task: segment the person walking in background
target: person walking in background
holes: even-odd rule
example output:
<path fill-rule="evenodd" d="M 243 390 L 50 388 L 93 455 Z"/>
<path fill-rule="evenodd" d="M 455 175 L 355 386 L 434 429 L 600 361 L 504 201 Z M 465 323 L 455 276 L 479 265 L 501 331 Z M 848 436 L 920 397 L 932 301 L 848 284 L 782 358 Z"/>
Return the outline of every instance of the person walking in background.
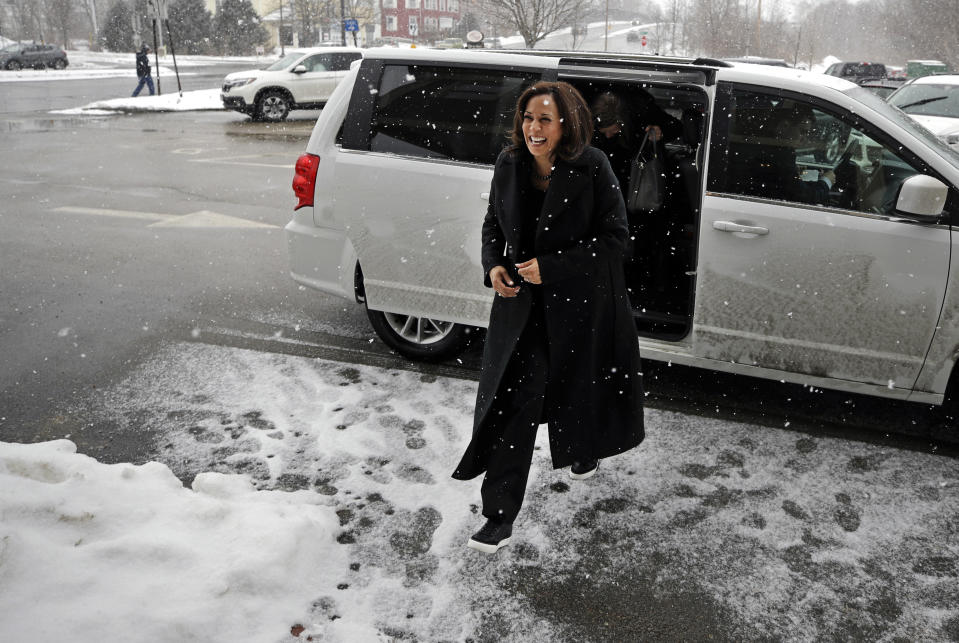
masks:
<path fill-rule="evenodd" d="M 148 45 L 142 44 L 140 50 L 136 52 L 136 71 L 139 81 L 132 95 L 134 97 L 138 96 L 145 84 L 148 88 L 151 96 L 155 94 L 154 86 L 151 74 L 151 67 L 148 55 L 151 50 Z"/>
<path fill-rule="evenodd" d="M 482 362 L 472 438 L 452 477 L 466 481 L 486 472 L 481 489 L 485 525 L 466 543 L 470 547 L 491 554 L 508 543 L 524 497 L 538 425 L 548 423 L 553 468 L 570 467 L 570 477 L 582 481 L 597 472 L 599 460 L 635 447 L 644 439 L 643 394 L 638 337 L 628 301 L 623 271 L 623 253 L 627 236 L 626 207 L 608 158 L 589 144 L 593 128 L 591 114 L 580 92 L 565 82 L 540 82 L 525 90 L 517 102 L 510 147 L 497 157 L 482 234 L 482 258 L 485 285 L 495 290 Z"/>

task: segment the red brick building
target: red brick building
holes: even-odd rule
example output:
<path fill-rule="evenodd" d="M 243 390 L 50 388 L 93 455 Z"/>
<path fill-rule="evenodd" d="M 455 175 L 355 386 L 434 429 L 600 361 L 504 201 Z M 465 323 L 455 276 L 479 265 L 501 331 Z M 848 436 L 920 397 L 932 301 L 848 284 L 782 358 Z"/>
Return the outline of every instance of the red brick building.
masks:
<path fill-rule="evenodd" d="M 420 42 L 446 37 L 461 19 L 459 0 L 380 0 L 381 26 L 382 37 L 397 37 L 408 38 Z"/>

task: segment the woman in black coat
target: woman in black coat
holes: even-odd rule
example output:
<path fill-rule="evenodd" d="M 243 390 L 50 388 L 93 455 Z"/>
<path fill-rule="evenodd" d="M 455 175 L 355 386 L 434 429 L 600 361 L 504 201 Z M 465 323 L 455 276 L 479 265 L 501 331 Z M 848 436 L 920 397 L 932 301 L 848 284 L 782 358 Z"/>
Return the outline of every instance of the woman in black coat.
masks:
<path fill-rule="evenodd" d="M 496 291 L 490 317 L 477 398 L 472 439 L 452 477 L 467 480 L 486 472 L 482 487 L 483 514 L 488 521 L 467 545 L 492 554 L 507 543 L 523 500 L 538 424 L 548 423 L 553 468 L 569 467 L 573 479 L 585 479 L 597 471 L 599 460 L 636 447 L 644 438 L 642 381 L 637 335 L 627 297 L 622 265 L 627 229 L 624 201 L 606 155 L 588 145 L 593 129 L 588 107 L 579 92 L 567 83 L 540 82 L 527 89 L 518 100 L 510 146 L 496 161 L 482 237 L 482 258 L 486 285 Z"/>

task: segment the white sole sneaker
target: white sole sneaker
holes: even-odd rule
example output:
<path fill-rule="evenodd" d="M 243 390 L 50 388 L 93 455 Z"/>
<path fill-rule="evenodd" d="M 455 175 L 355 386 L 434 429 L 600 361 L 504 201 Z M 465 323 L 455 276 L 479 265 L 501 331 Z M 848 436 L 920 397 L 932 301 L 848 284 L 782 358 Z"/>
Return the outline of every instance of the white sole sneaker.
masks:
<path fill-rule="evenodd" d="M 501 548 L 506 546 L 512 538 L 508 537 L 502 540 L 497 544 L 488 544 L 477 541 L 470 538 L 467 544 L 468 547 L 488 554 L 495 553 Z"/>
<path fill-rule="evenodd" d="M 597 462 L 597 466 L 591 470 L 581 474 L 577 474 L 570 470 L 569 473 L 569 477 L 574 480 L 584 480 L 589 478 L 596 474 L 600 465 Z"/>

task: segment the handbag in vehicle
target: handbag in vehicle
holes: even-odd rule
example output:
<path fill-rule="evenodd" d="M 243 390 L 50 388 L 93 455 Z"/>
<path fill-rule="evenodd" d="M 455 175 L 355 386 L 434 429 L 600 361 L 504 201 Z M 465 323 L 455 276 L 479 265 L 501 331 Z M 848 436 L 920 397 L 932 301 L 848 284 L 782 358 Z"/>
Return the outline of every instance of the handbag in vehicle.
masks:
<path fill-rule="evenodd" d="M 646 131 L 636 155 L 631 162 L 629 183 L 626 201 L 627 211 L 631 214 L 642 214 L 654 212 L 662 208 L 665 196 L 665 181 L 663 161 L 660 146 L 656 141 L 650 140 L 650 132 Z"/>

